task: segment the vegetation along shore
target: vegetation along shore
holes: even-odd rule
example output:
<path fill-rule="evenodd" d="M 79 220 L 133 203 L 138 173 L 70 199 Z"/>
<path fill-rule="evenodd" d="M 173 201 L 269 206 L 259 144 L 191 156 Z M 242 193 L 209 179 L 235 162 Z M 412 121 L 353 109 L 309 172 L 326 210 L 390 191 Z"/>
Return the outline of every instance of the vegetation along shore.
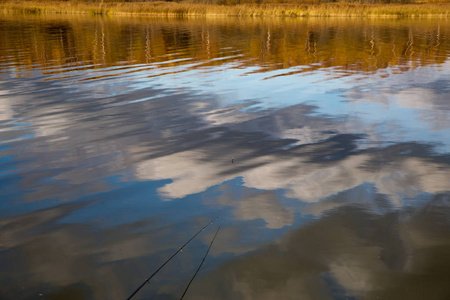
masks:
<path fill-rule="evenodd" d="M 353 3 L 343 2 L 323 3 L 319 1 L 269 0 L 206 0 L 202 1 L 188 0 L 178 2 L 168 1 L 76 1 L 45 1 L 7 0 L 0 2 L 0 10 L 8 13 L 39 14 L 54 13 L 119 15 L 120 14 L 156 15 L 179 16 L 281 16 L 292 17 L 313 16 L 378 17 L 436 17 L 447 18 L 450 14 L 450 5 L 449 1 L 442 3 L 432 2 L 406 3 L 402 0 L 392 3 L 376 3 L 377 1 L 365 1 L 361 0 Z"/>

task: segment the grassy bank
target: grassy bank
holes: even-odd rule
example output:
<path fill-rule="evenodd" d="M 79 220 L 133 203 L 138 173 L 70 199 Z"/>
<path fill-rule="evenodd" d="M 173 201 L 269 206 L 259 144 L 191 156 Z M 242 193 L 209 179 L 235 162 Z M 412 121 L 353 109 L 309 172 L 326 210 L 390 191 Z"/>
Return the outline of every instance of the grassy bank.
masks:
<path fill-rule="evenodd" d="M 0 2 L 0 10 L 8 13 L 39 14 L 54 13 L 69 14 L 101 14 L 108 15 L 129 14 L 152 15 L 183 16 L 216 16 L 220 15 L 227 16 L 288 16 L 292 17 L 305 16 L 334 16 L 357 17 L 361 16 L 374 17 L 442 17 L 446 18 L 450 16 L 450 4 L 365 4 L 344 3 L 324 4 L 251 4 L 229 5 L 205 4 L 179 2 L 111 2 L 103 3 L 60 1 L 7 1 Z"/>

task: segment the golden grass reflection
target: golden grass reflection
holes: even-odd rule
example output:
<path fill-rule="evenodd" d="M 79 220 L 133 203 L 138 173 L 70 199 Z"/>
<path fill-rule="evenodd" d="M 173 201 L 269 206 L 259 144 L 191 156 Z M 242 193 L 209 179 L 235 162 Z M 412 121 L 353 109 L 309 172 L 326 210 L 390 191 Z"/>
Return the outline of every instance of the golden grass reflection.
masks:
<path fill-rule="evenodd" d="M 66 16 L 62 17 L 54 16 L 18 18 L 4 14 L 1 18 L 2 35 L 0 46 L 0 73 L 13 73 L 17 76 L 26 76 L 38 69 L 46 75 L 70 72 L 70 77 L 77 77 L 89 70 L 101 69 L 100 73 L 85 77 L 86 80 L 155 69 L 163 69 L 165 73 L 178 72 L 172 67 L 183 66 L 189 70 L 225 66 L 233 68 L 249 68 L 249 72 L 262 72 L 289 69 L 275 76 L 291 75 L 321 68 L 334 68 L 340 71 L 338 77 L 359 72 L 372 72 L 388 68 L 394 73 L 400 73 L 423 65 L 443 63 L 450 48 L 448 36 L 449 24 L 447 20 L 392 20 L 331 18 L 281 19 L 219 18 L 215 19 L 193 18 L 188 19 Z"/>

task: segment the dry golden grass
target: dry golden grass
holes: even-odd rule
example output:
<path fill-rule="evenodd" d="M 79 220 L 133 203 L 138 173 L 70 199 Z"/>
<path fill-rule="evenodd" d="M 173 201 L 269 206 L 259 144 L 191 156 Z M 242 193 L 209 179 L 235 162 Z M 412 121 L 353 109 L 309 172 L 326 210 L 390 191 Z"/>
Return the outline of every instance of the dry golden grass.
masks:
<path fill-rule="evenodd" d="M 322 4 L 254 4 L 226 5 L 165 2 L 118 2 L 96 3 L 64 1 L 7 1 L 0 2 L 0 10 L 8 13 L 39 14 L 51 13 L 72 14 L 76 13 L 83 14 L 106 14 L 110 15 L 123 14 L 159 15 L 176 16 L 216 16 L 220 15 L 227 16 L 287 16 L 291 17 L 306 16 L 334 16 L 357 17 L 363 16 L 374 17 L 449 17 L 450 9 L 450 3 L 432 4 L 364 4 L 344 3 Z"/>

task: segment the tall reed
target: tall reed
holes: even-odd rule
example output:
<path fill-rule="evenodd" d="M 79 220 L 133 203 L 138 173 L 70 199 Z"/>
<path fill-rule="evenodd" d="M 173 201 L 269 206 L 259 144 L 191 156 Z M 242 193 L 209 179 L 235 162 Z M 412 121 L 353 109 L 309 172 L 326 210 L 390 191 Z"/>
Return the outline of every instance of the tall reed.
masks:
<path fill-rule="evenodd" d="M 164 2 L 160 1 L 152 2 L 86 2 L 64 1 L 17 1 L 7 0 L 0 3 L 0 11 L 26 14 L 67 13 L 115 15 L 120 14 L 164 15 L 171 16 L 215 16 L 219 15 L 230 16 L 283 16 L 288 17 L 311 16 L 335 16 L 358 17 L 362 16 L 375 17 L 449 17 L 450 11 L 450 3 L 422 4 L 366 4 L 344 3 L 312 4 L 248 4 L 226 5 L 179 2 Z"/>

